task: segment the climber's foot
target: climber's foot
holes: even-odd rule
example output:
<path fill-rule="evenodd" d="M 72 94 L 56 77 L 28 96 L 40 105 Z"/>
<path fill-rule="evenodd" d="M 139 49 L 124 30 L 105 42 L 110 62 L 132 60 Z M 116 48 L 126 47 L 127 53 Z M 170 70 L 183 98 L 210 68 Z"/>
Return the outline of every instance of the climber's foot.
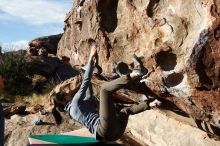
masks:
<path fill-rule="evenodd" d="M 147 68 L 146 70 L 144 66 L 143 65 L 143 64 L 135 54 L 133 54 L 132 61 L 133 59 L 134 67 L 132 73 L 136 74 L 138 77 L 145 75 L 147 72 Z"/>
<path fill-rule="evenodd" d="M 156 99 L 148 104 L 150 105 L 149 106 L 152 108 L 156 107 L 160 107 L 162 103 L 162 102 Z"/>

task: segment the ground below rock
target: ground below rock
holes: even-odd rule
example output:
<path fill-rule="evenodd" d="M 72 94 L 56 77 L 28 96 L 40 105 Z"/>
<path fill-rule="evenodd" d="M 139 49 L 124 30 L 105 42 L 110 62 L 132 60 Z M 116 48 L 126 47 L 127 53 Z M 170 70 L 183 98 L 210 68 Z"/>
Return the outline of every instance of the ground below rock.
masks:
<path fill-rule="evenodd" d="M 127 128 L 130 132 L 135 138 L 143 143 L 143 145 L 156 146 L 218 146 L 220 145 L 220 141 L 218 137 L 209 137 L 209 135 L 205 132 L 199 129 L 192 124 L 192 119 L 181 116 L 174 113 L 169 113 L 170 111 L 163 110 L 159 110 L 153 109 L 155 110 L 151 110 L 132 116 L 130 116 Z"/>
<path fill-rule="evenodd" d="M 55 124 L 54 118 L 53 117 L 51 113 L 46 113 L 44 116 L 39 113 L 36 114 L 31 114 L 23 116 L 19 115 L 12 115 L 10 119 L 6 119 L 5 124 L 5 146 L 16 146 L 14 145 L 21 146 L 26 146 L 28 143 L 28 135 L 35 135 L 52 134 L 56 134 L 68 132 L 82 128 L 83 126 L 69 117 L 67 114 L 61 113 L 63 120 L 63 121 L 59 126 Z M 128 133 L 125 133 L 123 137 L 117 141 L 119 143 L 126 146 L 141 146 L 141 144 L 137 141 L 136 141 L 134 137 Z M 40 125 L 35 125 L 34 122 L 35 121 L 39 119 L 40 119 L 44 122 Z"/>
<path fill-rule="evenodd" d="M 10 119 L 6 119 L 5 130 L 5 146 L 26 146 L 28 143 L 28 135 L 33 134 L 41 134 L 58 133 L 62 133 L 72 131 L 81 128 L 82 126 L 78 123 L 71 119 L 70 119 L 68 115 L 62 114 L 63 119 L 63 123 L 59 126 L 55 125 L 55 122 L 53 118 L 52 114 L 49 113 L 45 115 L 41 115 L 40 113 L 36 114 L 30 114 L 25 116 L 13 115 Z M 42 119 L 43 123 L 42 125 L 34 125 L 34 121 L 38 119 L 38 118 Z"/>

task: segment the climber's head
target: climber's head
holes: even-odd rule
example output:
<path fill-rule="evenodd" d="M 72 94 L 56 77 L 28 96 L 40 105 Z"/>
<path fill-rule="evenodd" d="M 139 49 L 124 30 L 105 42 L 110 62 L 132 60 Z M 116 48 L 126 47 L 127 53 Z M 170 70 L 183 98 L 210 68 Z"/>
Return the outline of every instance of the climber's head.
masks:
<path fill-rule="evenodd" d="M 52 108 L 52 113 L 54 117 L 57 124 L 60 124 L 62 120 L 62 118 L 60 112 L 63 112 L 65 107 L 69 101 L 70 102 L 72 100 L 79 89 L 81 85 L 81 75 L 80 75 L 73 77 L 69 79 L 64 82 L 61 83 L 54 88 L 49 95 L 50 111 Z"/>
<path fill-rule="evenodd" d="M 60 92 L 58 92 L 54 97 L 55 102 L 61 104 L 65 106 L 71 99 L 72 101 L 72 96 L 71 95 L 66 93 L 62 91 Z"/>
<path fill-rule="evenodd" d="M 62 91 L 61 91 L 57 93 L 56 94 L 56 95 L 52 97 L 51 101 L 50 101 L 54 106 L 55 107 L 61 112 L 65 110 L 64 109 L 67 103 L 71 101 L 74 96 L 74 94 L 68 94 Z"/>
<path fill-rule="evenodd" d="M 50 99 L 50 103 L 53 105 L 52 112 L 54 118 L 56 122 L 56 124 L 61 124 L 62 120 L 62 116 L 61 116 L 60 112 L 63 112 L 66 104 L 70 101 L 72 100 L 73 96 L 62 91 L 60 92 L 59 92 L 54 96 Z"/>

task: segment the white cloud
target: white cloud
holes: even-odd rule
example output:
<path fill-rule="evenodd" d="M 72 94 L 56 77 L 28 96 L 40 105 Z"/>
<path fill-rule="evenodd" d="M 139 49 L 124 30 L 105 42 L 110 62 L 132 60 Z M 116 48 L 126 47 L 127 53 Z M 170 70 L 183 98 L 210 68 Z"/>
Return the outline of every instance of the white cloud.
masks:
<path fill-rule="evenodd" d="M 20 18 L 31 24 L 40 25 L 51 23 L 63 23 L 64 17 L 65 19 L 65 14 L 69 11 L 72 1 L 73 0 L 0 0 L 0 11 L 1 11 L 5 13 L 4 17 L 1 18 L 1 14 L 0 17 L 0 21 L 2 18 L 6 18 L 5 15 L 8 15 L 8 20 L 11 16 L 11 18 L 16 17 Z"/>
<path fill-rule="evenodd" d="M 28 47 L 28 42 L 30 41 L 24 40 L 21 40 L 17 41 L 9 43 L 4 43 L 0 46 L 2 46 L 2 52 L 15 51 L 23 49 L 27 49 Z"/>

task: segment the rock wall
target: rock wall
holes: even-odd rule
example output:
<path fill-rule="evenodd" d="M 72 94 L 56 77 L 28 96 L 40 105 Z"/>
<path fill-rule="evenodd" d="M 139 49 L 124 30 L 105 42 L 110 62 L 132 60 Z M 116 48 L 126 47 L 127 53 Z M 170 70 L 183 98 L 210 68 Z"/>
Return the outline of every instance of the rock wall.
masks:
<path fill-rule="evenodd" d="M 220 1 L 218 0 L 157 0 L 107 0 L 75 0 L 71 11 L 67 14 L 64 29 L 64 33 L 59 43 L 57 54 L 59 58 L 68 58 L 69 62 L 72 66 L 85 64 L 87 60 L 89 53 L 87 42 L 89 38 L 93 38 L 98 42 L 99 46 L 98 52 L 99 56 L 99 63 L 103 70 L 103 74 L 106 75 L 112 73 L 112 63 L 122 61 L 128 64 L 132 62 L 131 57 L 133 53 L 141 58 L 145 66 L 149 72 L 149 77 L 144 80 L 148 88 L 154 93 L 160 97 L 165 98 L 176 104 L 179 108 L 193 117 L 211 123 L 220 128 L 220 60 L 220 50 L 219 46 L 220 42 L 220 16 Z"/>

